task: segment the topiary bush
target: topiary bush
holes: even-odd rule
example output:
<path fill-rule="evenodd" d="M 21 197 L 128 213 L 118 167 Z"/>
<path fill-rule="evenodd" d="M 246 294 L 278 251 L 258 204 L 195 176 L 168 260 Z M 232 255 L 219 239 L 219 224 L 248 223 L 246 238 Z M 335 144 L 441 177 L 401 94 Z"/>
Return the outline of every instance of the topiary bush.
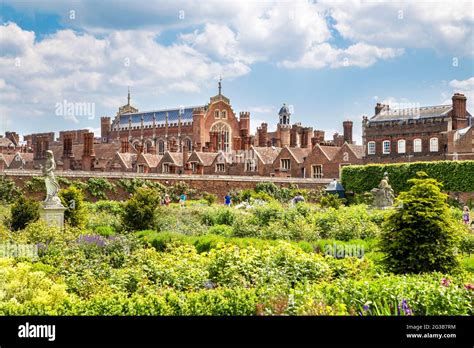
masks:
<path fill-rule="evenodd" d="M 380 248 L 385 255 L 382 261 L 386 268 L 395 273 L 417 273 L 438 271 L 447 272 L 456 270 L 459 266 L 459 259 L 457 255 L 457 250 L 460 240 L 460 232 L 459 223 L 453 219 L 447 203 L 447 195 L 441 192 L 442 185 L 434 179 L 428 177 L 426 173 L 420 171 L 415 178 L 408 180 L 411 187 L 409 191 L 401 193 L 395 202 L 398 208 L 389 214 L 386 218 L 380 240 Z"/>
<path fill-rule="evenodd" d="M 39 202 L 25 198 L 22 194 L 15 202 L 11 207 L 11 213 L 10 224 L 11 228 L 15 231 L 20 230 L 25 228 L 29 223 L 34 222 L 39 219 L 39 209 L 40 205 Z"/>
<path fill-rule="evenodd" d="M 139 188 L 136 192 L 124 205 L 121 217 L 125 229 L 129 231 L 137 231 L 141 230 L 154 229 L 156 225 L 155 213 L 161 202 L 161 198 L 159 194 L 156 190 L 147 188 Z"/>
<path fill-rule="evenodd" d="M 70 188 L 60 190 L 59 195 L 62 203 L 67 209 L 64 213 L 65 222 L 72 226 L 81 228 L 85 226 L 87 221 L 87 212 L 84 206 L 84 196 L 81 190 L 73 186 L 69 187 Z"/>

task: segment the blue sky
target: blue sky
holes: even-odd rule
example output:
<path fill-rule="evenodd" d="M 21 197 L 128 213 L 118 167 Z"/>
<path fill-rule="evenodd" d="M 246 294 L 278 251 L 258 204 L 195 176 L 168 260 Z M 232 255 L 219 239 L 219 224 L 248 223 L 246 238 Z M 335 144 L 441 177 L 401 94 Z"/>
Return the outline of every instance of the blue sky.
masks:
<path fill-rule="evenodd" d="M 277 122 L 277 113 L 283 102 L 294 106 L 292 121 L 325 130 L 327 139 L 336 131 L 341 131 L 343 119 L 354 120 L 356 140 L 360 142 L 361 115 L 372 116 L 375 102 L 414 103 L 422 106 L 449 103 L 453 92 L 463 92 L 468 98 L 468 106 L 473 114 L 474 84 L 473 3 L 469 1 L 450 2 L 284 1 L 151 1 L 141 2 L 119 1 L 18 1 L 0 0 L 0 131 L 14 130 L 22 134 L 44 131 L 89 128 L 98 131 L 100 116 L 114 116 L 118 107 L 126 102 L 127 86 L 131 86 L 133 104 L 141 110 L 204 104 L 217 92 L 217 79 L 223 75 L 223 93 L 230 98 L 235 112 L 251 111 L 253 132 L 260 122 L 268 122 L 271 129 Z M 65 102 L 93 104 L 94 118 L 89 114 L 58 112 L 58 105 Z"/>

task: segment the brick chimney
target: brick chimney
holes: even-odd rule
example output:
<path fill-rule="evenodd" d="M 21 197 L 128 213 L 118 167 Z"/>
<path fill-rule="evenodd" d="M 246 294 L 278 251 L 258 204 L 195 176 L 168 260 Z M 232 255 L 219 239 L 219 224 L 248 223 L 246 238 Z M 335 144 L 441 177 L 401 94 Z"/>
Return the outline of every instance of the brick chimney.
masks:
<path fill-rule="evenodd" d="M 353 122 L 349 120 L 347 120 L 343 122 L 343 132 L 344 142 L 347 142 L 348 144 L 352 144 L 353 140 Z"/>
<path fill-rule="evenodd" d="M 260 147 L 266 146 L 267 142 L 267 136 L 268 124 L 266 123 L 262 123 L 260 127 L 257 128 L 258 138 L 258 146 L 262 146 Z"/>
<path fill-rule="evenodd" d="M 108 142 L 108 138 L 111 131 L 111 118 L 109 117 L 101 117 L 101 142 L 105 143 Z"/>
<path fill-rule="evenodd" d="M 129 153 L 130 151 L 130 144 L 128 138 L 123 138 L 121 139 L 121 143 L 120 152 L 123 153 Z"/>
<path fill-rule="evenodd" d="M 453 124 L 453 129 L 459 129 L 464 128 L 468 126 L 468 120 L 466 107 L 466 103 L 467 99 L 464 94 L 455 93 L 452 98 L 452 102 L 453 110 L 452 114 Z"/>
<path fill-rule="evenodd" d="M 72 134 L 65 134 L 63 138 L 63 153 L 62 157 L 63 165 L 63 170 L 71 170 L 72 162 L 74 157 L 73 152 L 73 138 Z"/>
<path fill-rule="evenodd" d="M 82 166 L 82 170 L 85 171 L 91 171 L 93 168 L 93 162 L 95 158 L 94 145 L 94 133 L 90 132 L 83 134 L 84 143 L 83 145 Z"/>
<path fill-rule="evenodd" d="M 49 148 L 49 140 L 48 136 L 38 136 L 35 138 L 34 149 L 34 160 L 41 160 L 46 158 L 46 152 Z"/>

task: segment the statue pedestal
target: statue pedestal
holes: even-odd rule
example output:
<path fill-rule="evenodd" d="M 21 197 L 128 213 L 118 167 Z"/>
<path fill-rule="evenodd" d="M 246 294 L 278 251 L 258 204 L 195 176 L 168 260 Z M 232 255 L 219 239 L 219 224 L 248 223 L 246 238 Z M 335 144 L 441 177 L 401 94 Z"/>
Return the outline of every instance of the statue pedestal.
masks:
<path fill-rule="evenodd" d="M 48 226 L 54 227 L 58 227 L 63 230 L 64 226 L 64 213 L 66 208 L 61 205 L 49 205 L 42 202 L 40 209 L 40 218 L 46 222 Z"/>

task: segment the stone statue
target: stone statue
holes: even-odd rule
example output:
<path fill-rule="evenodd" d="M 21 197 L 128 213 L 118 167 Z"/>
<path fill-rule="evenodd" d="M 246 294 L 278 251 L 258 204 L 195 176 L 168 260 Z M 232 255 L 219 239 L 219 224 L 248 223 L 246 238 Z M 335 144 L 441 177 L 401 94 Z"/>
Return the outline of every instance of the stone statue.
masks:
<path fill-rule="evenodd" d="M 378 188 L 371 189 L 371 192 L 374 196 L 374 204 L 377 208 L 384 209 L 388 208 L 392 206 L 395 198 L 394 192 L 389 183 L 388 177 L 388 173 L 386 171 L 383 178 L 380 183 Z"/>
<path fill-rule="evenodd" d="M 42 172 L 45 179 L 46 193 L 47 193 L 46 198 L 43 203 L 46 206 L 54 206 L 63 207 L 60 199 L 58 195 L 60 188 L 59 184 L 56 179 L 54 173 L 55 168 L 56 170 L 56 165 L 53 152 L 50 150 L 46 151 L 46 158 L 44 165 L 45 166 L 41 166 Z"/>

